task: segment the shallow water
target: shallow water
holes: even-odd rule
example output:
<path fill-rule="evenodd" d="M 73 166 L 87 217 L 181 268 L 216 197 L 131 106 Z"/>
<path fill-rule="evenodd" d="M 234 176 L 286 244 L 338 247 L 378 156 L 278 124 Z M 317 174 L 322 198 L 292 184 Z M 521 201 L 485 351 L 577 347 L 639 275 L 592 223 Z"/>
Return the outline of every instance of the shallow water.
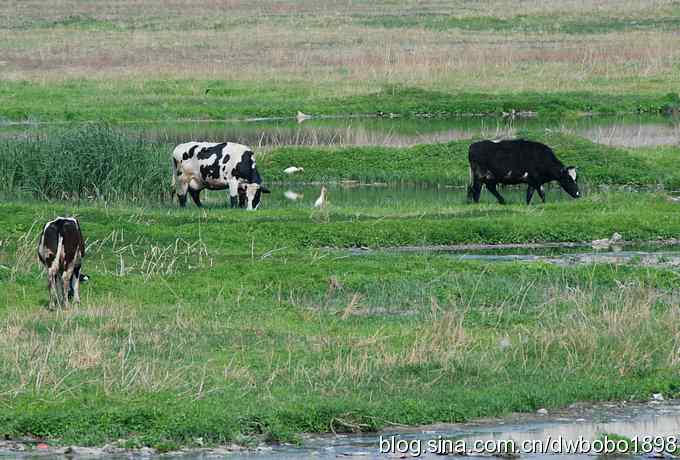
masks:
<path fill-rule="evenodd" d="M 535 415 L 511 417 L 505 420 L 453 425 L 434 425 L 415 429 L 387 430 L 377 434 L 322 436 L 310 436 L 305 439 L 304 448 L 278 447 L 272 452 L 276 458 L 340 458 L 344 457 L 375 458 L 398 458 L 397 440 L 407 441 L 409 449 L 404 449 L 407 455 L 419 453 L 425 458 L 440 458 L 432 450 L 437 450 L 441 447 L 449 447 L 439 440 L 464 440 L 467 446 L 474 446 L 475 442 L 494 440 L 490 445 L 500 446 L 500 442 L 512 440 L 522 457 L 548 458 L 557 453 L 559 443 L 578 442 L 579 437 L 592 442 L 604 433 L 614 434 L 631 438 L 647 436 L 680 437 L 680 403 L 652 403 L 648 404 L 623 406 L 615 404 L 605 404 L 568 412 L 559 412 L 542 416 Z M 581 458 L 592 456 L 593 452 L 567 455 L 565 451 L 566 446 L 562 446 L 560 458 Z M 540 441 L 543 445 L 539 450 L 553 453 L 532 453 Z M 247 457 L 238 455 L 230 458 L 269 458 L 263 455 Z M 383 450 L 392 450 L 392 456 L 388 453 L 380 454 L 381 435 Z"/>
<path fill-rule="evenodd" d="M 573 119 L 563 119 L 476 117 L 464 117 L 445 119 L 416 119 L 365 117 L 320 119 L 313 119 L 298 123 L 294 118 L 277 120 L 204 122 L 192 121 L 176 122 L 125 123 L 117 126 L 134 136 L 174 144 L 194 140 L 232 140 L 258 148 L 288 145 L 372 145 L 405 146 L 479 137 L 495 138 L 516 136 L 526 129 L 544 129 L 573 133 L 604 144 L 634 147 L 660 145 L 680 145 L 680 119 L 662 116 L 598 116 Z M 47 129 L 54 125 L 29 124 L 25 125 L 7 125 L 0 128 L 0 136 L 21 136 Z"/>
<path fill-rule="evenodd" d="M 392 210 L 401 209 L 405 211 L 421 212 L 435 210 L 467 202 L 467 192 L 466 187 L 395 184 L 378 183 L 372 184 L 360 184 L 354 180 L 343 183 L 323 184 L 327 189 L 327 205 L 332 208 L 358 208 Z M 314 209 L 314 204 L 320 194 L 322 184 L 296 184 L 266 184 L 272 193 L 262 195 L 261 210 L 280 209 Z M 499 187 L 499 190 L 509 204 L 525 204 L 526 186 L 517 187 Z M 218 206 L 223 205 L 228 202 L 227 191 L 212 191 L 204 190 L 200 198 L 209 206 Z M 546 201 L 551 202 L 573 199 L 556 185 L 546 185 Z M 483 188 L 480 198 L 480 203 L 496 203 L 496 199 Z M 537 194 L 531 202 L 538 206 L 541 201 Z M 187 206 L 194 206 L 190 201 Z"/>
<path fill-rule="evenodd" d="M 517 261 L 530 262 L 541 262 L 565 266 L 601 263 L 602 264 L 632 264 L 646 266 L 658 266 L 675 267 L 680 266 L 680 247 L 676 246 L 674 251 L 663 250 L 637 251 L 609 251 L 572 253 L 568 252 L 560 254 L 548 255 L 524 254 L 465 254 L 458 257 L 462 260 L 474 260 L 490 262 L 513 262 Z"/>

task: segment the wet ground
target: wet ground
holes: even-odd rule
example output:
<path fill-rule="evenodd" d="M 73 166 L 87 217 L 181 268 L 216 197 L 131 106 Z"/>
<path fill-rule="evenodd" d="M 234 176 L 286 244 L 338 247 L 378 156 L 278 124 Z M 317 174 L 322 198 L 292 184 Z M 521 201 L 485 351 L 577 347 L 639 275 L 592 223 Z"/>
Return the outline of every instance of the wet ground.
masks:
<path fill-rule="evenodd" d="M 518 136 L 526 129 L 538 130 L 543 129 L 573 133 L 603 144 L 632 147 L 663 145 L 680 145 L 680 119 L 660 116 L 604 116 L 564 119 L 477 117 L 462 117 L 439 120 L 368 117 L 310 119 L 300 123 L 293 118 L 276 120 L 203 122 L 196 121 L 176 122 L 124 123 L 117 126 L 134 136 L 175 144 L 191 140 L 232 140 L 258 148 L 288 145 L 375 145 L 404 146 L 427 143 L 435 143 L 477 137 L 493 138 Z M 42 131 L 56 125 L 26 124 L 0 126 L 0 136 L 20 136 Z"/>

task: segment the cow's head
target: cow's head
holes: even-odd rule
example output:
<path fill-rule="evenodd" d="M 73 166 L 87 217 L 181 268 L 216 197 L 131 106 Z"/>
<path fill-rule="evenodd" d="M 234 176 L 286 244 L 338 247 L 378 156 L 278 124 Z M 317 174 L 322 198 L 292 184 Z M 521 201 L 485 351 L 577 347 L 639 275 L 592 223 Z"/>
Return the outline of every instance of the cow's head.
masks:
<path fill-rule="evenodd" d="M 261 199 L 261 193 L 270 193 L 270 190 L 260 184 L 254 183 L 241 183 L 238 190 L 239 196 L 239 207 L 251 210 L 256 210 L 259 206 Z"/>
<path fill-rule="evenodd" d="M 561 168 L 559 176 L 558 181 L 562 188 L 570 195 L 574 198 L 580 197 L 580 194 L 577 182 L 576 181 L 577 176 L 576 167 L 571 166 Z"/>

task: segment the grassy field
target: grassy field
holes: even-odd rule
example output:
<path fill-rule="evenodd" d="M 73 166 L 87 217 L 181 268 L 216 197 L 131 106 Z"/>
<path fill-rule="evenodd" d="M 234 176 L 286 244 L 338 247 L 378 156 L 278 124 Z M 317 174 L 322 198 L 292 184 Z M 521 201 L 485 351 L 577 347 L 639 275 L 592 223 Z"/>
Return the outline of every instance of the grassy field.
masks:
<path fill-rule="evenodd" d="M 170 140 L 152 141 L 114 124 L 120 122 L 294 116 L 298 110 L 315 115 L 368 114 L 413 118 L 531 111 L 554 122 L 586 113 L 677 113 L 680 108 L 680 5 L 677 0 L 630 1 L 551 0 L 542 2 L 486 1 L 354 1 L 118 0 L 113 2 L 8 0 L 0 2 L 0 125 L 38 124 L 36 128 L 0 137 L 0 438 L 39 438 L 55 444 L 149 446 L 165 451 L 202 444 L 298 441 L 300 432 L 354 432 L 401 425 L 459 421 L 586 401 L 647 399 L 652 393 L 680 397 L 680 317 L 677 268 L 639 263 L 559 266 L 546 263 L 465 261 L 451 254 L 374 251 L 357 256 L 358 248 L 473 243 L 586 242 L 620 233 L 626 241 L 646 242 L 679 237 L 680 213 L 669 192 L 680 187 L 677 146 L 632 149 L 607 147 L 538 124 L 517 134 L 549 144 L 564 163 L 577 165 L 584 198 L 572 201 L 549 189 L 549 203 L 524 206 L 518 190 L 506 190 L 510 205 L 499 206 L 485 193 L 481 205 L 464 204 L 469 140 L 411 146 L 281 147 L 258 149 L 258 169 L 275 194 L 295 185 L 281 171 L 292 164 L 306 167 L 296 182 L 334 183 L 351 180 L 454 190 L 444 199 L 333 200 L 319 212 L 305 202 L 286 207 L 268 195 L 257 213 L 227 209 L 223 194 L 213 193 L 205 209 L 179 209 L 170 199 Z M 47 310 L 47 284 L 35 253 L 41 225 L 56 216 L 78 214 L 88 243 L 81 305 L 57 311 Z M 96 122 L 78 127 L 40 127 L 39 123 Z"/>
<path fill-rule="evenodd" d="M 677 270 L 636 264 L 559 267 L 546 264 L 466 262 L 450 255 L 381 253 L 352 257 L 346 248 L 473 243 L 588 241 L 620 232 L 628 242 L 675 238 L 680 232 L 679 206 L 662 191 L 600 191 L 596 184 L 672 187 L 678 182 L 669 167 L 678 149 L 612 149 L 565 135 L 548 135 L 561 156 L 582 166 L 585 198 L 534 205 L 462 204 L 462 200 L 333 205 L 327 210 L 277 208 L 272 200 L 256 213 L 229 209 L 213 200 L 208 208 L 178 210 L 155 190 L 167 186 L 166 150 L 133 141 L 106 127 L 30 140 L 6 141 L 3 171 L 13 171 L 23 161 L 29 170 L 55 152 L 95 164 L 99 152 L 114 152 L 113 160 L 137 153 L 153 167 L 138 189 L 122 187 L 129 178 L 122 167 L 109 176 L 85 167 L 69 177 L 54 164 L 48 182 L 15 173 L 0 208 L 4 232 L 0 251 L 0 435 L 15 437 L 30 434 L 54 443 L 99 445 L 114 441 L 128 447 L 153 446 L 165 451 L 200 443 L 295 441 L 302 431 L 362 431 L 400 424 L 456 421 L 590 400 L 644 399 L 652 393 L 679 395 Z M 275 149 L 257 161 L 265 178 L 281 179 L 277 172 L 291 161 L 303 161 L 312 177 L 330 181 L 348 177 L 403 181 L 408 159 L 427 159 L 416 179 L 423 182 L 465 183 L 464 142 L 408 148 Z M 47 218 L 78 213 L 88 242 L 85 270 L 92 280 L 83 287 L 83 304 L 63 311 L 48 312 L 46 282 L 35 257 L 37 235 Z M 344 157 L 364 161 L 364 169 L 345 169 Z M 90 145 L 92 159 L 81 156 L 80 145 Z"/>
<path fill-rule="evenodd" d="M 35 1 L 5 1 L 0 7 L 0 120 L 11 121 L 210 119 L 255 116 L 293 116 L 299 110 L 314 114 L 395 112 L 409 117 L 424 114 L 495 113 L 529 109 L 544 115 L 587 112 L 651 112 L 678 108 L 680 7 L 675 1 L 659 0 L 648 2 L 535 2 L 518 8 L 510 0 L 496 0 L 479 4 L 462 1 L 388 2 L 301 2 L 265 0 L 246 4 L 208 0 L 139 1 L 125 0 L 98 6 L 83 0 L 61 0 L 47 11 Z"/>
<path fill-rule="evenodd" d="M 399 424 L 468 420 L 475 417 L 563 406 L 575 401 L 644 398 L 654 391 L 670 396 L 679 393 L 677 374 L 680 337 L 676 271 L 635 265 L 562 268 L 543 264 L 463 262 L 445 254 L 348 256 L 341 247 L 361 245 L 587 240 L 620 231 L 629 240 L 674 236 L 680 232 L 680 215 L 662 194 L 610 193 L 541 206 L 449 205 L 427 208 L 414 205 L 386 212 L 378 208 L 334 208 L 322 213 L 300 210 L 235 211 L 219 207 L 203 210 L 150 206 L 25 202 L 0 204 L 5 232 L 0 250 L 0 278 L 5 286 L 0 295 L 0 434 L 12 437 L 30 434 L 60 443 L 99 444 L 124 438 L 126 447 L 149 445 L 166 450 L 199 442 L 294 440 L 301 431 L 359 431 Z M 83 287 L 83 305 L 54 313 L 46 310 L 46 284 L 34 254 L 41 221 L 62 213 L 78 213 L 89 244 L 85 268 L 92 281 Z"/>

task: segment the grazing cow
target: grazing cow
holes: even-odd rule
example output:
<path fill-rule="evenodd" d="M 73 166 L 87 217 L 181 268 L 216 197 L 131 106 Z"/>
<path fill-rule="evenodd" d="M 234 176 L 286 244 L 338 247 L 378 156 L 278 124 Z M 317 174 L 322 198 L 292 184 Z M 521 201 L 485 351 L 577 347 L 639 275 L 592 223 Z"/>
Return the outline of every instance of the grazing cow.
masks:
<path fill-rule="evenodd" d="M 513 140 L 492 141 L 486 140 L 471 144 L 469 148 L 469 159 L 471 184 L 468 189 L 468 198 L 478 202 L 483 183 L 502 205 L 505 201 L 496 188 L 496 184 L 515 184 L 524 183 L 528 184 L 526 199 L 528 205 L 531 201 L 534 192 L 536 190 L 544 203 L 545 195 L 543 185 L 549 181 L 556 180 L 566 192 L 574 198 L 578 198 L 580 194 L 576 180 L 576 167 L 565 167 L 556 157 L 549 147 L 541 143 L 521 139 Z"/>
<path fill-rule="evenodd" d="M 85 254 L 85 246 L 79 223 L 76 218 L 69 218 L 59 217 L 46 224 L 40 237 L 38 252 L 38 256 L 42 264 L 46 267 L 48 275 L 48 288 L 50 296 L 50 305 L 68 305 L 71 297 L 76 303 L 80 303 L 79 284 L 87 278 L 80 273 L 82 258 Z"/>
<path fill-rule="evenodd" d="M 173 186 L 178 197 L 180 206 L 185 207 L 188 192 L 197 206 L 201 208 L 200 191 L 205 188 L 212 190 L 229 189 L 230 203 L 232 208 L 237 206 L 253 210 L 258 208 L 262 193 L 271 193 L 268 189 L 261 185 L 262 180 L 257 170 L 253 151 L 247 146 L 231 142 L 226 143 L 189 142 L 178 145 L 174 150 L 172 156 Z"/>

